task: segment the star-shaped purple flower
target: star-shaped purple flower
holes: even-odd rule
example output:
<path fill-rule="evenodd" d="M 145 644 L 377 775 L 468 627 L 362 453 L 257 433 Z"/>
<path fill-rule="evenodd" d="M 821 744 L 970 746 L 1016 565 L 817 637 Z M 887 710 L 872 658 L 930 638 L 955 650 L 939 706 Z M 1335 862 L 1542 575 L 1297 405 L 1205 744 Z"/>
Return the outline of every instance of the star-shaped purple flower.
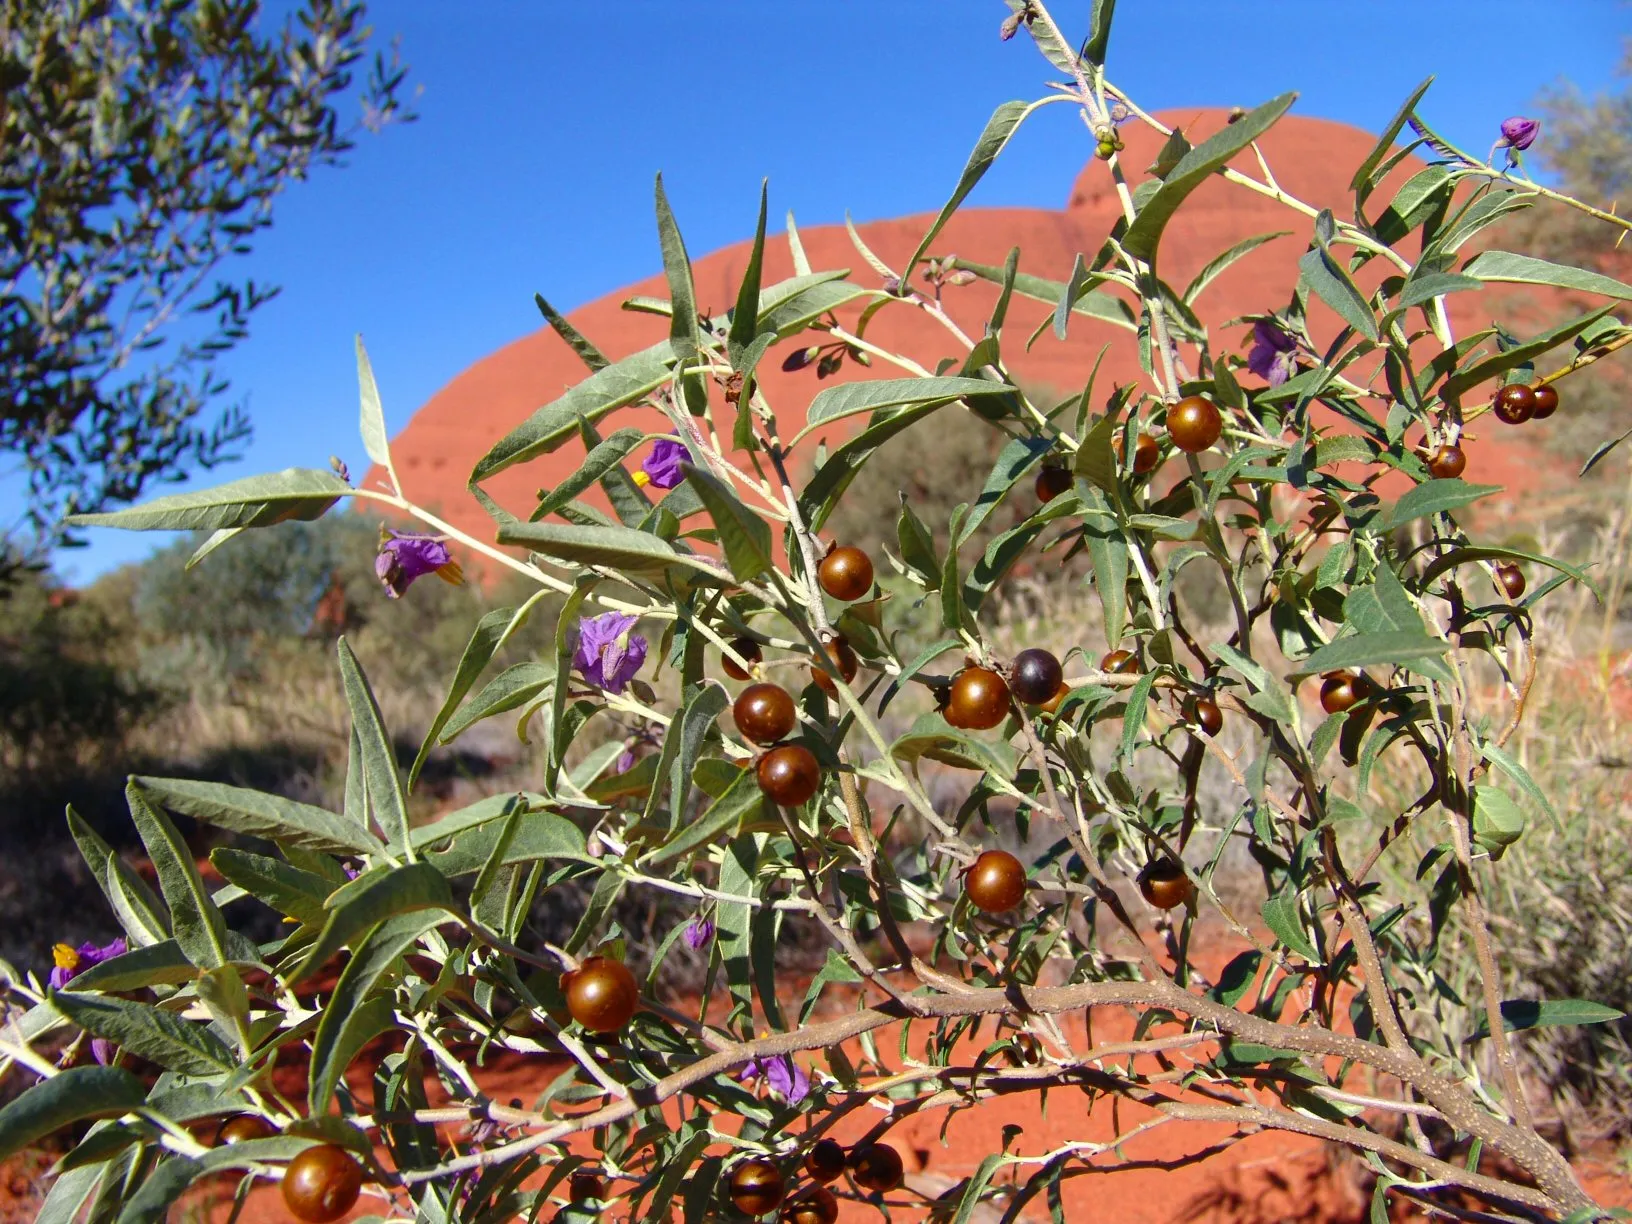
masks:
<path fill-rule="evenodd" d="M 54 967 L 49 976 L 50 989 L 60 990 L 66 987 L 73 977 L 84 970 L 127 952 L 126 940 L 119 937 L 107 945 L 100 946 L 87 942 L 80 945 L 77 949 L 65 943 L 56 944 L 53 949 Z"/>
<path fill-rule="evenodd" d="M 580 619 L 578 644 L 573 664 L 591 685 L 611 694 L 621 693 L 643 664 L 648 648 L 647 639 L 632 631 L 638 617 L 610 611 L 599 616 Z"/>
<path fill-rule="evenodd" d="M 1539 134 L 1541 124 L 1539 120 L 1521 116 L 1514 116 L 1506 119 L 1501 123 L 1501 137 L 1497 146 L 1518 150 L 1527 150 L 1533 143 Z"/>
<path fill-rule="evenodd" d="M 644 460 L 636 477 L 637 483 L 667 490 L 679 484 L 684 477 L 680 464 L 693 462 L 693 456 L 687 447 L 677 440 L 669 438 L 660 438 L 656 442 L 651 454 Z"/>
<path fill-rule="evenodd" d="M 1296 341 L 1281 328 L 1266 320 L 1259 320 L 1254 325 L 1254 342 L 1247 359 L 1248 368 L 1273 387 L 1283 385 L 1296 371 Z"/>
<path fill-rule="evenodd" d="M 376 572 L 389 598 L 399 598 L 415 580 L 433 572 L 451 584 L 458 585 L 463 581 L 462 569 L 452 557 L 442 536 L 398 532 L 391 529 L 383 529 L 380 550 L 376 560 Z"/>
<path fill-rule="evenodd" d="M 684 941 L 694 951 L 702 950 L 713 937 L 715 932 L 715 924 L 706 917 L 699 915 L 690 920 L 681 933 Z"/>
<path fill-rule="evenodd" d="M 763 1079 L 773 1093 L 790 1104 L 799 1104 L 810 1092 L 810 1081 L 806 1072 L 787 1055 L 778 1055 L 760 1059 L 749 1060 L 738 1079 L 745 1082 Z"/>

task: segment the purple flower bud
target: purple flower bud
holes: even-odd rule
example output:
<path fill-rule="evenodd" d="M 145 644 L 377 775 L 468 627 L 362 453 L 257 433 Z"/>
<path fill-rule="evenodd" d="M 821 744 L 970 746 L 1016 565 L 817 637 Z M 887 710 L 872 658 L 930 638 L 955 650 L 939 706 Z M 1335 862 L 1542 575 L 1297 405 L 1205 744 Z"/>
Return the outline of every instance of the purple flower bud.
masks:
<path fill-rule="evenodd" d="M 634 766 L 636 759 L 634 752 L 630 748 L 626 748 L 616 759 L 613 766 L 614 773 L 619 774 L 625 773 Z"/>
<path fill-rule="evenodd" d="M 820 346 L 810 346 L 803 349 L 797 350 L 782 361 L 782 369 L 786 372 L 793 372 L 804 368 L 820 354 Z"/>
<path fill-rule="evenodd" d="M 612 694 L 621 693 L 643 664 L 648 648 L 647 639 L 631 631 L 639 618 L 615 612 L 609 612 L 599 616 L 583 618 L 579 623 L 579 641 L 574 657 L 574 665 L 590 685 Z"/>
<path fill-rule="evenodd" d="M 750 1060 L 744 1067 L 738 1079 L 745 1083 L 762 1079 L 768 1084 L 772 1093 L 791 1104 L 798 1104 L 810 1093 L 809 1075 L 787 1055 L 777 1055 L 761 1059 Z"/>
<path fill-rule="evenodd" d="M 713 938 L 715 931 L 714 923 L 706 917 L 699 915 L 690 920 L 682 932 L 682 938 L 692 950 L 699 951 Z"/>
<path fill-rule="evenodd" d="M 693 457 L 689 449 L 677 440 L 662 438 L 657 440 L 652 452 L 642 464 L 640 470 L 647 478 L 645 482 L 659 489 L 671 489 L 680 483 L 684 477 L 680 463 L 693 463 Z"/>
<path fill-rule="evenodd" d="M 442 536 L 399 532 L 386 528 L 376 562 L 376 573 L 383 585 L 389 598 L 399 598 L 416 579 L 434 572 L 452 585 L 463 582 L 462 569 L 452 558 Z"/>
<path fill-rule="evenodd" d="M 1248 355 L 1247 363 L 1249 370 L 1261 377 L 1272 387 L 1284 384 L 1296 371 L 1296 340 L 1272 322 L 1260 320 L 1254 324 L 1254 344 Z"/>
<path fill-rule="evenodd" d="M 104 1066 L 111 1065 L 116 1051 L 115 1045 L 112 1041 L 98 1037 L 94 1037 L 90 1044 L 92 1056 L 97 1063 Z"/>
<path fill-rule="evenodd" d="M 1501 124 L 1501 139 L 1498 143 L 1498 147 L 1507 147 L 1518 150 L 1529 149 L 1539 134 L 1541 124 L 1539 120 L 1520 116 L 1514 116 L 1504 120 Z"/>

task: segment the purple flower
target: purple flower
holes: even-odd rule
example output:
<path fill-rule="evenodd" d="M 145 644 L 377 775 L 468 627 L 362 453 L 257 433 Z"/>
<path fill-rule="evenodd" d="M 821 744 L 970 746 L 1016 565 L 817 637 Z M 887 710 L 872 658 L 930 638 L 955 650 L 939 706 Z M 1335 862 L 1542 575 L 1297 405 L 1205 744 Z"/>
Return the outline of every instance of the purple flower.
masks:
<path fill-rule="evenodd" d="M 695 951 L 701 950 L 713 937 L 715 932 L 714 923 L 706 917 L 699 915 L 690 920 L 682 932 L 682 937 L 688 946 Z"/>
<path fill-rule="evenodd" d="M 124 938 L 117 938 L 108 945 L 100 946 L 88 942 L 80 945 L 77 949 L 65 943 L 57 943 L 53 949 L 54 967 L 49 976 L 49 986 L 55 990 L 61 990 L 81 971 L 126 953 L 128 947 Z"/>
<path fill-rule="evenodd" d="M 611 694 L 621 693 L 643 664 L 649 645 L 644 637 L 631 631 L 638 617 L 610 611 L 599 616 L 580 619 L 579 640 L 573 663 L 591 685 Z"/>
<path fill-rule="evenodd" d="M 94 1060 L 100 1065 L 106 1066 L 111 1064 L 115 1055 L 116 1048 L 114 1043 L 107 1039 L 96 1037 L 91 1040 L 90 1047 Z"/>
<path fill-rule="evenodd" d="M 680 464 L 694 461 L 691 452 L 679 441 L 668 438 L 660 438 L 633 478 L 638 485 L 650 484 L 659 489 L 671 489 L 680 483 L 684 477 Z"/>
<path fill-rule="evenodd" d="M 615 774 L 623 774 L 634 766 L 636 759 L 635 755 L 631 748 L 626 747 L 614 762 L 613 769 Z"/>
<path fill-rule="evenodd" d="M 1247 359 L 1248 369 L 1266 380 L 1271 387 L 1283 385 L 1296 371 L 1296 341 L 1277 325 L 1265 320 L 1254 323 L 1254 342 Z"/>
<path fill-rule="evenodd" d="M 772 1092 L 790 1104 L 799 1104 L 810 1092 L 810 1081 L 806 1072 L 787 1055 L 777 1055 L 766 1058 L 749 1060 L 738 1079 L 744 1082 L 761 1079 L 767 1082 Z"/>
<path fill-rule="evenodd" d="M 1533 143 L 1539 134 L 1541 124 L 1539 120 L 1520 116 L 1514 116 L 1504 120 L 1501 124 L 1501 138 L 1496 146 L 1526 151 Z"/>
<path fill-rule="evenodd" d="M 376 562 L 376 572 L 389 598 L 399 598 L 415 580 L 433 572 L 454 586 L 463 582 L 462 568 L 452 558 L 443 536 L 402 532 L 382 528 L 382 540 Z"/>

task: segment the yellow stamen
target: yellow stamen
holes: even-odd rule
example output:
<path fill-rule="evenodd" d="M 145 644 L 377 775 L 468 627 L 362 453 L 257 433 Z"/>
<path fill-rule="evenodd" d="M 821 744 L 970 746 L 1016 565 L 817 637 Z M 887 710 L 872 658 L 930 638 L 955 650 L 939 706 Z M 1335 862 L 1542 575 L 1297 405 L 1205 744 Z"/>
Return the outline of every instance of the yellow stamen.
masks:
<path fill-rule="evenodd" d="M 434 571 L 438 576 L 451 585 L 459 586 L 464 583 L 462 567 L 455 561 L 450 561 Z"/>
<path fill-rule="evenodd" d="M 67 970 L 72 970 L 77 968 L 80 962 L 80 957 L 76 949 L 65 943 L 58 942 L 53 948 L 53 959 L 56 967 Z"/>
<path fill-rule="evenodd" d="M 649 475 L 642 469 L 634 472 L 631 478 L 634 484 L 638 487 L 644 487 L 649 484 L 651 479 Z"/>

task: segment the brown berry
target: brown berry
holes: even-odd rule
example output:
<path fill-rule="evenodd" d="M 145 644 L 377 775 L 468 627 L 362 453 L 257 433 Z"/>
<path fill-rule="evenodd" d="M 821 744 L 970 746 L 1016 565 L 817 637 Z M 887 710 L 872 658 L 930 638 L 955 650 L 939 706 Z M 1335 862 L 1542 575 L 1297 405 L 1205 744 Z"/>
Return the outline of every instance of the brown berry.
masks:
<path fill-rule="evenodd" d="M 798 1199 L 784 1205 L 782 1217 L 784 1224 L 836 1224 L 840 1208 L 836 1196 L 824 1186 L 817 1186 L 809 1189 Z"/>
<path fill-rule="evenodd" d="M 770 745 L 785 737 L 794 729 L 797 722 L 795 704 L 790 694 L 778 685 L 760 682 L 750 685 L 740 693 L 733 704 L 733 718 L 740 733 L 755 744 Z"/>
<path fill-rule="evenodd" d="M 1133 470 L 1135 474 L 1141 475 L 1153 471 L 1160 461 L 1160 446 L 1149 433 L 1140 432 L 1136 437 Z M 1118 451 L 1119 458 L 1125 461 L 1125 441 L 1126 435 L 1125 431 L 1119 440 Z"/>
<path fill-rule="evenodd" d="M 782 1174 L 775 1164 L 762 1158 L 755 1158 L 742 1162 L 733 1169 L 730 1180 L 730 1196 L 735 1206 L 747 1215 L 762 1216 L 774 1211 L 781 1203 L 785 1195 L 785 1184 Z"/>
<path fill-rule="evenodd" d="M 762 662 L 762 653 L 760 645 L 752 639 L 743 637 L 732 639 L 730 644 L 732 651 L 752 666 Z M 745 680 L 749 678 L 749 672 L 740 667 L 729 655 L 722 654 L 722 667 L 728 677 L 737 680 Z"/>
<path fill-rule="evenodd" d="M 899 1186 L 902 1180 L 904 1168 L 900 1155 L 891 1145 L 884 1143 L 871 1143 L 853 1149 L 849 1156 L 849 1166 L 856 1184 L 867 1191 L 887 1192 Z"/>
<path fill-rule="evenodd" d="M 1498 583 L 1509 599 L 1517 599 L 1526 591 L 1526 580 L 1522 571 L 1515 564 L 1503 562 L 1495 566 L 1495 576 Z"/>
<path fill-rule="evenodd" d="M 1012 1046 L 1008 1053 L 1009 1062 L 1016 1066 L 1037 1066 L 1042 1060 L 1042 1046 L 1036 1036 L 1028 1032 L 1021 1032 L 1012 1039 Z"/>
<path fill-rule="evenodd" d="M 1217 442 L 1222 432 L 1222 419 L 1218 409 L 1212 402 L 1201 396 L 1189 396 L 1170 407 L 1166 415 L 1168 433 L 1175 446 L 1188 453 L 1195 453 L 1208 449 Z"/>
<path fill-rule="evenodd" d="M 1430 474 L 1436 479 L 1453 479 L 1461 476 L 1466 467 L 1466 457 L 1461 448 L 1453 444 L 1442 444 L 1429 459 L 1427 464 Z"/>
<path fill-rule="evenodd" d="M 1029 648 L 1016 655 L 1010 669 L 1009 686 L 1015 697 L 1026 704 L 1037 705 L 1053 699 L 1063 680 L 1063 669 L 1058 659 L 1049 651 L 1039 648 Z"/>
<path fill-rule="evenodd" d="M 943 714 L 948 724 L 963 729 L 989 730 L 1002 723 L 1010 710 L 1010 694 L 1008 685 L 998 673 L 988 668 L 973 666 L 965 668 L 954 678 Z"/>
<path fill-rule="evenodd" d="M 229 1119 L 221 1126 L 217 1138 L 217 1145 L 221 1146 L 270 1138 L 277 1133 L 274 1127 L 260 1116 L 249 1114 L 240 1114 Z"/>
<path fill-rule="evenodd" d="M 854 680 L 858 669 L 857 655 L 841 635 L 828 644 L 829 653 L 836 658 L 841 676 L 847 685 Z M 837 697 L 837 688 L 830 674 L 820 662 L 812 663 L 809 670 L 812 680 L 830 697 Z"/>
<path fill-rule="evenodd" d="M 592 1200 L 599 1201 L 604 1197 L 604 1184 L 601 1177 L 590 1171 L 579 1171 L 572 1174 L 570 1181 L 569 1197 L 571 1202 L 578 1203 Z"/>
<path fill-rule="evenodd" d="M 582 961 L 579 968 L 563 977 L 563 986 L 570 1014 L 584 1029 L 596 1033 L 610 1033 L 620 1030 L 629 1022 L 639 1004 L 639 989 L 633 974 L 621 962 L 601 956 L 591 956 Z"/>
<path fill-rule="evenodd" d="M 1320 691 L 1320 699 L 1323 710 L 1329 715 L 1346 711 L 1360 701 L 1365 694 L 1366 682 L 1363 675 L 1347 670 L 1325 673 Z"/>
<path fill-rule="evenodd" d="M 1047 701 L 1039 704 L 1037 708 L 1043 714 L 1055 714 L 1072 689 L 1063 680 L 1056 690 L 1055 694 Z"/>
<path fill-rule="evenodd" d="M 1194 723 L 1209 737 L 1216 736 L 1223 726 L 1223 715 L 1215 700 L 1206 696 L 1192 697 L 1186 704 L 1186 718 Z"/>
<path fill-rule="evenodd" d="M 1123 649 L 1119 649 L 1108 652 L 1101 659 L 1099 665 L 1101 671 L 1112 674 L 1135 674 L 1140 670 L 1138 658 L 1133 652 Z"/>
<path fill-rule="evenodd" d="M 1170 910 L 1185 904 L 1191 895 L 1192 885 L 1179 864 L 1170 858 L 1160 858 L 1149 863 L 1138 878 L 1139 888 L 1145 900 L 1155 908 Z"/>
<path fill-rule="evenodd" d="M 1532 420 L 1544 420 L 1554 414 L 1559 404 L 1559 397 L 1556 388 L 1551 384 L 1542 384 L 1532 388 L 1535 402 L 1532 416 Z"/>
<path fill-rule="evenodd" d="M 1509 384 L 1501 389 L 1496 396 L 1493 405 L 1496 416 L 1505 423 L 1512 425 L 1521 424 L 1531 419 L 1536 407 L 1535 394 L 1528 386 L 1521 384 Z"/>
<path fill-rule="evenodd" d="M 1073 475 L 1065 468 L 1049 465 L 1041 468 L 1035 479 L 1034 489 L 1039 502 L 1046 503 L 1073 488 Z"/>
<path fill-rule="evenodd" d="M 825 592 L 836 600 L 851 602 L 865 597 L 872 589 L 874 573 L 872 564 L 866 553 L 856 547 L 842 546 L 832 550 L 819 564 L 818 573 L 820 584 Z"/>
<path fill-rule="evenodd" d="M 834 1140 L 825 1138 L 820 1140 L 807 1152 L 804 1162 L 805 1171 L 815 1181 L 825 1183 L 835 1180 L 843 1173 L 846 1160 L 844 1148 Z"/>
<path fill-rule="evenodd" d="M 282 1197 L 287 1210 L 298 1219 L 313 1224 L 329 1224 L 344 1217 L 359 1199 L 364 1170 L 357 1160 L 342 1147 L 331 1144 L 319 1144 L 304 1149 L 289 1162 L 281 1186 Z"/>
<path fill-rule="evenodd" d="M 1002 850 L 989 850 L 980 854 L 964 876 L 964 892 L 975 907 L 988 914 L 1000 913 L 1014 908 L 1024 897 L 1026 886 L 1026 875 L 1024 867 L 1016 857 Z"/>
<path fill-rule="evenodd" d="M 756 769 L 758 783 L 763 793 L 775 802 L 784 806 L 795 807 L 807 802 L 819 789 L 821 778 L 818 762 L 810 750 L 799 744 L 785 744 L 771 749 L 760 757 Z"/>

